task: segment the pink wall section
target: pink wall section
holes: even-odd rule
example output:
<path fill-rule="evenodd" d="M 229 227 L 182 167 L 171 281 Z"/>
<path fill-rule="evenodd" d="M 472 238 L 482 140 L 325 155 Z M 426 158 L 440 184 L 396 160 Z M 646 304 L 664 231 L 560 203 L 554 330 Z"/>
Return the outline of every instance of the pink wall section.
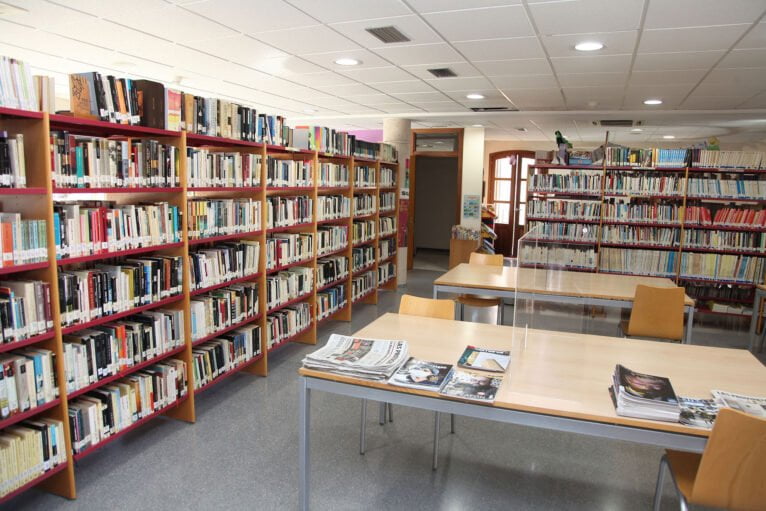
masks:
<path fill-rule="evenodd" d="M 356 136 L 360 140 L 371 142 L 383 142 L 383 130 L 356 130 L 350 131 L 348 133 Z"/>

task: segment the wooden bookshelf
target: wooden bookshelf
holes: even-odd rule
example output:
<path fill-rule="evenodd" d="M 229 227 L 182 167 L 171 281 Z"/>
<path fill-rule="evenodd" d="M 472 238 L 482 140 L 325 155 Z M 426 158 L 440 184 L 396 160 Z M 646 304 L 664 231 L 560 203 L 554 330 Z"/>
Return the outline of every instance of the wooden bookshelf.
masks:
<path fill-rule="evenodd" d="M 312 291 L 267 311 L 266 276 L 293 266 L 305 266 L 316 274 L 317 263 L 316 246 L 312 256 L 302 261 L 267 270 L 265 238 L 276 231 L 310 233 L 316 239 L 319 225 L 343 225 L 348 229 L 349 242 L 345 248 L 321 256 L 341 255 L 351 261 L 353 216 L 325 222 L 316 222 L 318 195 L 341 194 L 351 199 L 354 193 L 353 172 L 355 160 L 379 170 L 381 165 L 392 168 L 398 178 L 398 164 L 282 147 L 238 140 L 103 122 L 94 120 L 0 108 L 0 129 L 24 135 L 28 188 L 0 190 L 0 203 L 5 211 L 21 213 L 24 219 L 45 219 L 47 223 L 47 261 L 2 268 L 0 274 L 5 279 L 21 278 L 42 280 L 50 284 L 51 303 L 54 327 L 51 331 L 12 343 L 0 344 L 0 354 L 32 345 L 53 351 L 56 359 L 56 375 L 60 396 L 56 400 L 0 422 L 0 429 L 30 418 L 47 417 L 63 421 L 68 460 L 0 499 L 4 502 L 30 488 L 38 487 L 71 499 L 76 498 L 75 461 L 89 455 L 154 418 L 163 415 L 191 423 L 195 422 L 195 401 L 201 392 L 239 371 L 266 377 L 269 357 L 279 357 L 279 347 L 291 342 L 316 344 L 317 324 L 331 320 L 350 321 L 352 316 L 351 273 L 349 263 L 349 275 L 318 288 L 315 281 Z M 50 133 L 51 129 L 64 130 L 77 135 L 150 139 L 177 147 L 180 157 L 179 171 L 180 187 L 68 188 L 54 185 L 50 154 Z M 58 296 L 58 275 L 73 265 L 92 265 L 104 260 L 152 254 L 183 256 L 182 293 L 130 309 L 72 325 L 62 325 Z M 53 225 L 54 201 L 94 200 L 90 195 L 119 204 L 165 201 L 179 208 L 182 216 L 180 242 L 61 259 L 57 258 Z M 63 335 L 160 307 L 184 311 L 184 343 L 180 346 L 67 395 Z M 87 392 L 171 357 L 184 361 L 187 365 L 188 383 L 186 395 L 77 454 L 73 455 L 68 414 L 68 402 Z M 190 303 L 193 296 L 245 281 L 258 283 L 259 309 L 256 314 L 193 342 Z M 252 240 L 260 243 L 258 273 L 201 289 L 192 289 L 189 262 L 190 251 L 217 243 L 235 240 Z M 238 152 L 261 155 L 260 186 L 240 187 L 188 187 L 187 147 L 205 148 L 214 151 Z M 257 230 L 207 238 L 189 239 L 188 200 L 208 198 L 251 198 L 261 203 L 261 224 Z M 192 349 L 227 332 L 246 325 L 259 325 L 261 335 L 260 354 L 199 388 L 195 388 Z M 266 198 L 271 195 L 306 195 L 314 200 L 313 222 L 272 229 L 266 229 Z M 268 349 L 266 341 L 267 316 L 292 304 L 309 303 L 310 321 L 307 327 Z M 266 187 L 268 157 L 309 161 L 312 165 L 313 185 L 306 187 Z M 318 320 L 317 293 L 338 285 L 346 286 L 346 304 Z M 321 161 L 346 165 L 350 176 L 349 186 L 321 186 L 317 170 Z M 376 304 L 378 286 L 373 286 L 360 300 Z M 372 271 L 377 274 L 379 250 L 377 236 L 369 242 L 376 250 Z M 398 186 L 380 189 L 376 186 L 365 189 L 364 193 L 398 192 Z M 396 289 L 395 273 L 394 278 L 382 283 L 381 289 Z M 397 218 L 398 195 L 396 209 L 382 213 Z M 369 217 L 377 223 L 379 216 L 377 211 Z"/>

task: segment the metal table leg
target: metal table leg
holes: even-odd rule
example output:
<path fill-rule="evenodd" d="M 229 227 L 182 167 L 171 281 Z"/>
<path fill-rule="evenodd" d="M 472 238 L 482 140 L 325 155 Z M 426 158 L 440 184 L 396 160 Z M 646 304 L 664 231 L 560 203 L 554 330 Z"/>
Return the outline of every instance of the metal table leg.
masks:
<path fill-rule="evenodd" d="M 307 379 L 302 376 L 299 381 L 300 386 L 299 399 L 300 404 L 299 421 L 299 506 L 302 511 L 308 511 L 309 507 L 310 475 L 310 445 L 309 441 L 310 433 L 310 390 Z"/>
<path fill-rule="evenodd" d="M 694 314 L 694 306 L 687 306 L 687 318 L 686 333 L 684 343 L 687 344 L 691 344 L 692 340 L 692 330 Z"/>

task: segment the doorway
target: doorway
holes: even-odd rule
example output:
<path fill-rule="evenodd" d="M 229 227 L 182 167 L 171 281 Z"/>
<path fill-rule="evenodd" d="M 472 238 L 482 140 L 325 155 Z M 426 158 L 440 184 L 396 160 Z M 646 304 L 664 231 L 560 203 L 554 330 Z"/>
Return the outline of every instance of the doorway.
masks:
<path fill-rule="evenodd" d="M 527 180 L 530 165 L 535 164 L 535 153 L 530 151 L 503 151 L 490 154 L 489 161 L 490 165 L 488 193 L 487 203 L 493 205 L 496 211 L 495 230 L 497 237 L 495 244 L 496 253 L 500 253 L 507 257 L 516 257 L 518 239 L 524 234 L 526 224 Z"/>
<path fill-rule="evenodd" d="M 458 209 L 457 199 L 458 195 L 457 187 L 458 168 L 457 157 L 416 156 L 417 179 L 415 183 L 415 194 L 417 198 L 417 208 L 415 212 L 415 229 L 414 233 L 415 259 L 413 269 L 446 270 L 448 265 L 451 229 L 455 222 L 455 216 Z"/>

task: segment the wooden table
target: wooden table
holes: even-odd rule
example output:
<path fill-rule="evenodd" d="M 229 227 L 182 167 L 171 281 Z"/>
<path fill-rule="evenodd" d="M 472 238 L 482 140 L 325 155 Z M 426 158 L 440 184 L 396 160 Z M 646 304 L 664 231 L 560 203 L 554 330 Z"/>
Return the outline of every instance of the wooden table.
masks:
<path fill-rule="evenodd" d="M 766 299 L 766 285 L 756 285 L 752 310 L 752 317 L 750 325 L 749 349 L 754 352 L 760 352 L 763 348 L 763 327 L 764 299 Z"/>
<path fill-rule="evenodd" d="M 503 298 L 524 299 L 607 307 L 632 308 L 636 286 L 640 284 L 657 287 L 677 287 L 669 278 L 650 277 L 528 268 L 487 266 L 483 265 L 461 264 L 447 272 L 434 281 L 434 299 L 441 293 L 472 294 L 497 296 Z M 691 343 L 694 308 L 694 300 L 685 295 L 684 307 L 687 319 L 684 343 Z"/>
<path fill-rule="evenodd" d="M 669 377 L 678 396 L 709 398 L 711 390 L 717 389 L 752 395 L 763 395 L 766 384 L 766 368 L 749 352 L 742 350 L 666 343 L 582 334 L 576 334 L 400 315 L 388 313 L 354 334 L 359 337 L 408 340 L 410 355 L 427 360 L 455 364 L 467 344 L 473 343 L 483 347 L 511 350 L 511 363 L 493 406 L 451 399 L 432 392 L 420 391 L 317 371 L 300 369 L 300 509 L 309 509 L 310 398 L 312 390 L 454 414 L 560 431 L 577 433 L 699 453 L 704 449 L 710 431 L 678 424 L 617 416 L 607 389 L 616 364 L 620 363 L 635 371 Z"/>

